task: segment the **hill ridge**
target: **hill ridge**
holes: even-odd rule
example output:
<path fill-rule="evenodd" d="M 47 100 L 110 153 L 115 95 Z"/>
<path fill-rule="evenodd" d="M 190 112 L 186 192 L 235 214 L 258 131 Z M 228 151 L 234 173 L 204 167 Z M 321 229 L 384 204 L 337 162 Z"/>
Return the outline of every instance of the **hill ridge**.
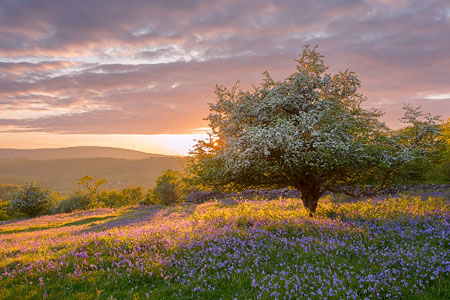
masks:
<path fill-rule="evenodd" d="M 78 158 L 121 158 L 134 160 L 138 160 L 153 157 L 173 157 L 170 155 L 156 154 L 140 151 L 122 148 L 98 146 L 75 146 L 71 147 L 51 148 L 26 149 L 8 148 L 0 148 L 0 159 L 18 159 L 41 160 L 65 159 Z"/>

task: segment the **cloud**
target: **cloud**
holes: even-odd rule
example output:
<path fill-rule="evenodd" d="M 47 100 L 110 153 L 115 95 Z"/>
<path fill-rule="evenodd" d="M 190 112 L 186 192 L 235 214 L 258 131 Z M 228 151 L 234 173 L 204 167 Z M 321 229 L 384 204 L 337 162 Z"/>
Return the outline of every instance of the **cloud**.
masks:
<path fill-rule="evenodd" d="M 450 100 L 450 93 L 445 93 L 447 94 L 431 94 L 425 95 L 421 98 L 432 100 Z"/>
<path fill-rule="evenodd" d="M 0 128 L 41 132 L 106 134 L 121 133 L 155 134 L 162 133 L 189 133 L 207 125 L 203 119 L 208 113 L 207 103 L 215 100 L 213 89 L 215 84 L 231 85 L 239 79 L 244 87 L 260 82 L 263 70 L 268 70 L 278 80 L 295 71 L 294 61 L 304 43 L 317 44 L 332 72 L 349 68 L 358 74 L 363 84 L 361 92 L 369 98 L 367 105 L 386 108 L 388 125 L 397 126 L 402 103 L 411 102 L 422 105 L 425 110 L 444 112 L 445 101 L 430 101 L 441 95 L 449 94 L 450 56 L 449 1 L 373 1 L 343 0 L 309 1 L 282 0 L 218 1 L 114 1 L 24 0 L 20 1 L 3 1 L 0 6 Z"/>

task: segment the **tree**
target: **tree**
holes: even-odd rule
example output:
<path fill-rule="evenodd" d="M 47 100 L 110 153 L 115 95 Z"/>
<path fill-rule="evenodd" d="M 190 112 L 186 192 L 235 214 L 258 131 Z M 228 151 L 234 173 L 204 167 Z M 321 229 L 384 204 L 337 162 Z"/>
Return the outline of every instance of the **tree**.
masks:
<path fill-rule="evenodd" d="M 85 194 L 90 203 L 88 208 L 98 207 L 100 206 L 99 195 L 99 190 L 100 186 L 108 182 L 107 181 L 107 180 L 102 178 L 93 180 L 95 179 L 91 176 L 87 175 L 85 175 L 78 180 L 78 185 L 81 186 L 85 186 Z"/>
<path fill-rule="evenodd" d="M 145 197 L 142 187 L 135 187 L 131 188 L 125 188 L 120 191 L 121 201 L 121 206 L 128 205 L 132 205 L 139 204 Z"/>
<path fill-rule="evenodd" d="M 35 217 L 42 214 L 47 213 L 54 203 L 55 195 L 47 188 L 41 186 L 33 182 L 34 183 L 27 183 L 14 195 L 10 206 L 13 211 L 26 214 L 30 217 Z"/>
<path fill-rule="evenodd" d="M 382 113 L 373 109 L 369 110 L 362 107 L 365 98 L 357 91 L 361 84 L 355 73 L 348 70 L 333 75 L 326 73 L 328 68 L 323 61 L 323 57 L 317 50 L 317 46 L 312 48 L 308 45 L 303 48 L 294 73 L 282 81 L 274 81 L 268 72 L 264 72 L 265 78 L 261 84 L 248 91 L 242 91 L 237 83 L 231 90 L 219 85 L 214 89 L 218 99 L 216 103 L 210 104 L 210 113 L 207 119 L 212 131 L 207 139 L 199 141 L 191 152 L 191 161 L 188 168 L 198 183 L 215 188 L 241 189 L 251 187 L 292 187 L 300 190 L 303 204 L 311 213 L 315 212 L 320 197 L 327 191 L 344 193 L 355 196 L 368 193 L 368 189 L 356 185 L 369 182 L 376 183 L 380 187 L 386 185 L 395 173 L 396 168 L 406 162 L 414 160 L 414 151 L 406 144 L 401 144 L 390 129 L 378 120 Z"/>
<path fill-rule="evenodd" d="M 152 189 L 151 193 L 150 198 L 147 202 L 157 203 L 161 203 L 165 205 L 170 205 L 182 202 L 182 186 L 181 175 L 179 172 L 168 169 L 162 175 L 157 178 L 155 187 Z"/>
<path fill-rule="evenodd" d="M 449 118 L 441 125 L 442 137 L 442 141 L 443 147 L 442 152 L 443 160 L 450 162 L 450 118 Z"/>
<path fill-rule="evenodd" d="M 434 161 L 433 168 L 429 172 L 428 177 L 432 179 L 435 182 L 441 182 L 450 183 L 450 118 L 449 118 L 440 125 L 441 134 L 440 143 L 440 148 L 437 155 L 437 159 Z"/>
<path fill-rule="evenodd" d="M 84 186 L 84 190 L 79 189 L 75 191 L 69 196 L 60 202 L 56 210 L 58 212 L 62 212 L 66 213 L 71 212 L 75 210 L 83 210 L 100 207 L 104 205 L 101 201 L 101 195 L 99 191 L 100 186 L 108 182 L 106 179 L 95 179 L 91 176 L 85 175 L 78 180 L 78 184 L 80 187 Z"/>
<path fill-rule="evenodd" d="M 414 153 L 415 159 L 403 165 L 400 170 L 397 182 L 402 183 L 417 183 L 422 182 L 427 179 L 428 173 L 432 170 L 433 166 L 439 164 L 444 145 L 442 135 L 443 129 L 437 123 L 441 121 L 439 116 L 432 116 L 431 114 L 422 112 L 420 107 L 414 107 L 408 104 L 403 107 L 404 111 L 404 116 L 399 120 L 406 126 L 394 132 L 398 143 L 408 146 Z"/>
<path fill-rule="evenodd" d="M 94 180 L 93 176 L 85 175 L 78 180 L 78 185 L 81 186 L 85 186 L 87 192 L 94 195 L 98 194 L 99 187 L 104 184 L 108 182 L 107 180 L 102 178 Z"/>

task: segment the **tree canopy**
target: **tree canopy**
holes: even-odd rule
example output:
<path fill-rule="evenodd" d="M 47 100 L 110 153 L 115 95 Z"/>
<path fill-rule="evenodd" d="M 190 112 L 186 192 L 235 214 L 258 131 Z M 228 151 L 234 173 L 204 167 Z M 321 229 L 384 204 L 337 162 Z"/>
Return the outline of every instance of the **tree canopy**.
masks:
<path fill-rule="evenodd" d="M 302 200 L 306 208 L 314 212 L 321 195 L 328 191 L 354 194 L 365 190 L 356 186 L 365 183 L 376 183 L 379 187 L 387 184 L 399 166 L 406 162 L 414 160 L 418 151 L 405 142 L 400 142 L 400 138 L 383 123 L 378 120 L 382 113 L 374 109 L 366 109 L 362 105 L 366 98 L 358 92 L 360 82 L 355 73 L 348 70 L 334 74 L 327 73 L 328 68 L 324 63 L 322 55 L 314 48 L 307 45 L 303 49 L 297 63 L 295 72 L 282 81 L 275 81 L 267 71 L 261 85 L 245 92 L 237 84 L 230 89 L 220 85 L 216 86 L 217 103 L 210 104 L 210 113 L 207 119 L 211 128 L 210 138 L 199 141 L 191 152 L 192 156 L 190 171 L 198 181 L 213 188 L 280 187 L 292 187 L 300 190 Z"/>

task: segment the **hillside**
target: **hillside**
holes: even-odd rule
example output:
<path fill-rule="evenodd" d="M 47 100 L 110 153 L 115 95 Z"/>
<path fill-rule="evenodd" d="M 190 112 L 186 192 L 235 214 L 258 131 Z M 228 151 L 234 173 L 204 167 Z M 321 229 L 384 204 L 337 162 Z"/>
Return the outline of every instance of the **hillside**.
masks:
<path fill-rule="evenodd" d="M 133 150 L 109 147 L 87 146 L 81 146 L 79 147 L 57 148 L 35 149 L 22 149 L 0 148 L 0 159 L 21 159 L 40 160 L 59 159 L 92 158 L 102 157 L 107 158 L 139 159 L 143 159 L 151 157 L 164 157 L 164 155 L 152 154 Z"/>
<path fill-rule="evenodd" d="M 365 201 L 346 203 L 335 203 L 327 199 L 321 199 L 317 216 L 311 218 L 298 199 L 287 199 L 271 201 L 236 201 L 232 203 L 219 202 L 164 208 L 156 206 L 129 207 L 117 209 L 101 209 L 28 219 L 0 222 L 0 300 L 28 299 L 268 299 L 450 299 L 449 200 L 441 197 L 411 197 L 403 196 L 377 201 Z"/>
<path fill-rule="evenodd" d="M 104 178 L 108 180 L 108 184 L 104 185 L 106 189 L 114 188 L 119 189 L 129 186 L 142 186 L 146 188 L 152 187 L 157 177 L 166 169 L 181 170 L 180 158 L 172 156 L 156 156 L 138 160 L 118 158 L 83 158 L 40 160 L 18 159 L 0 159 L 0 182 L 11 184 L 23 184 L 27 182 L 34 181 L 38 183 L 49 187 L 63 194 L 68 194 L 76 188 L 78 179 L 84 175 L 89 175 Z"/>

